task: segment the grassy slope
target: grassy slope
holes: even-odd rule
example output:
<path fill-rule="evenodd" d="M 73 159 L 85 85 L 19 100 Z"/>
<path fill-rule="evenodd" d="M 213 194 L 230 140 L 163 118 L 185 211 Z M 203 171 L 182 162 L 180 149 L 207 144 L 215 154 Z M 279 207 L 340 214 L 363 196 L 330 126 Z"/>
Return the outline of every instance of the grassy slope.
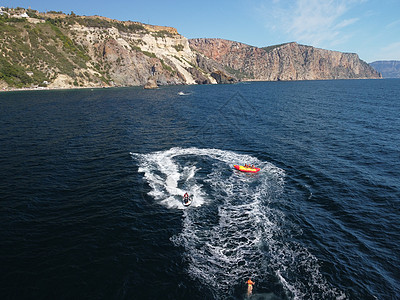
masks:
<path fill-rule="evenodd" d="M 0 17 L 0 79 L 6 81 L 9 86 L 21 87 L 34 85 L 45 86 L 45 81 L 50 81 L 59 73 L 63 73 L 75 78 L 74 68 L 78 67 L 82 67 L 86 68 L 86 61 L 88 61 L 88 56 L 71 41 L 51 19 L 44 23 L 32 24 L 23 19 L 17 19 Z"/>
<path fill-rule="evenodd" d="M 102 63 L 100 57 L 90 57 L 84 45 L 80 43 L 79 39 L 73 40 L 74 34 L 69 30 L 69 26 L 77 23 L 85 26 L 101 28 L 117 27 L 120 31 L 134 32 L 145 31 L 144 27 L 139 24 L 126 25 L 118 23 L 111 23 L 107 20 L 97 19 L 87 19 L 74 16 L 68 16 L 60 18 L 45 18 L 41 16 L 32 16 L 45 22 L 35 24 L 28 22 L 25 18 L 19 19 L 6 16 L 0 16 L 0 80 L 4 80 L 10 87 L 46 86 L 46 82 L 50 82 L 56 78 L 58 74 L 65 74 L 72 78 L 74 85 L 79 85 L 82 81 L 107 82 L 109 78 L 107 66 Z M 92 72 L 86 71 L 92 68 Z"/>

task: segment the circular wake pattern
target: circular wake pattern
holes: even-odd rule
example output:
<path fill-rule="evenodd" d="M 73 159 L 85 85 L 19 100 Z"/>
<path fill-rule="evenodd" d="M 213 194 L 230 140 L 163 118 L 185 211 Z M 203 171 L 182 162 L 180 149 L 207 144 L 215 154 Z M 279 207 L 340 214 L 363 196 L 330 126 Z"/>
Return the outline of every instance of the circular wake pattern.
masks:
<path fill-rule="evenodd" d="M 181 234 L 171 237 L 173 243 L 184 248 L 185 257 L 188 263 L 188 273 L 195 280 L 211 288 L 215 298 L 223 298 L 233 294 L 235 286 L 243 286 L 246 279 L 250 277 L 260 282 L 272 274 L 279 281 L 286 296 L 294 299 L 343 298 L 344 294 L 334 288 L 323 278 L 316 258 L 304 247 L 289 240 L 296 232 L 280 208 L 285 204 L 282 196 L 284 184 L 284 171 L 270 163 L 261 161 L 254 157 L 217 149 L 173 148 L 168 150 L 145 154 L 131 154 L 139 163 L 139 172 L 144 172 L 144 177 L 152 190 L 148 193 L 161 204 L 169 208 L 183 209 L 183 225 Z M 253 164 L 262 169 L 258 174 L 246 174 L 233 169 L 233 164 Z M 190 208 L 182 205 L 182 195 L 186 192 L 195 196 Z"/>

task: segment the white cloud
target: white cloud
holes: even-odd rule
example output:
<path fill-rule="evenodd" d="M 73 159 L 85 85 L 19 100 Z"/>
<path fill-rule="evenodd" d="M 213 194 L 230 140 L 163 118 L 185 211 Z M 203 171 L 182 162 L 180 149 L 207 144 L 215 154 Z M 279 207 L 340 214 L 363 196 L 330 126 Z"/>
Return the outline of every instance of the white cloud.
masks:
<path fill-rule="evenodd" d="M 346 18 L 346 13 L 356 5 L 365 1 L 363 0 L 306 0 L 284 1 L 274 1 L 264 5 L 260 11 L 266 19 L 268 29 L 277 31 L 278 30 L 285 34 L 289 39 L 319 47 L 324 46 L 331 46 L 335 44 L 342 43 L 352 37 L 351 33 L 347 30 L 349 26 L 360 20 L 356 17 L 350 18 Z"/>

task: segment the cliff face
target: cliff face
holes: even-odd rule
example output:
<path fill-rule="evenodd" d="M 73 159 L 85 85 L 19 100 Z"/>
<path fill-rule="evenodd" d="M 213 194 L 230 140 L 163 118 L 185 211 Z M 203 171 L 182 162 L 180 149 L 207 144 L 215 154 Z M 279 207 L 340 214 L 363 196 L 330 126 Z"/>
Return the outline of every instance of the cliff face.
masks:
<path fill-rule="evenodd" d="M 196 80 L 188 70 L 192 65 L 195 60 L 195 56 L 191 51 L 187 39 L 177 33 L 175 29 L 166 27 L 156 26 L 143 26 L 146 30 L 130 31 L 122 31 L 115 27 L 109 27 L 106 31 L 102 28 L 90 27 L 79 25 L 75 25 L 70 28 L 71 35 L 75 37 L 75 41 L 85 47 L 95 61 L 105 67 L 106 70 L 114 85 L 144 85 L 151 76 L 159 85 L 174 84 L 194 84 Z"/>
<path fill-rule="evenodd" d="M 235 83 L 238 79 L 251 80 L 299 80 L 363 78 L 379 78 L 380 74 L 364 62 L 359 59 L 357 55 L 324 50 L 292 43 L 264 48 L 258 48 L 235 42 L 218 39 L 194 39 L 189 41 L 177 32 L 176 28 L 149 25 L 136 22 L 114 20 L 97 16 L 85 17 L 60 13 L 42 13 L 29 9 L 17 8 L 4 10 L 0 16 L 0 89 L 6 89 L 12 87 L 34 87 L 41 86 L 55 88 L 145 85 L 151 81 L 152 85 L 228 83 Z"/>
<path fill-rule="evenodd" d="M 373 78 L 381 78 L 381 75 L 366 63 L 358 58 L 357 54 L 339 52 L 320 49 L 309 46 L 300 45 L 296 43 L 290 43 L 263 48 L 254 47 L 236 42 L 219 39 L 191 39 L 189 42 L 192 48 L 210 58 L 237 71 L 254 80 L 264 80 L 268 81 L 283 80 L 306 80 L 329 79 Z"/>
<path fill-rule="evenodd" d="M 369 64 L 375 69 L 381 73 L 384 78 L 400 78 L 400 61 L 396 61 L 392 60 L 393 61 L 376 61 Z"/>
<path fill-rule="evenodd" d="M 8 14 L 0 16 L 0 42 L 1 46 L 0 59 L 0 87 L 22 87 L 45 86 L 53 88 L 144 85 L 150 80 L 160 85 L 208 83 L 218 83 L 211 74 L 215 71 L 224 72 L 222 67 L 199 54 L 192 52 L 187 39 L 179 34 L 175 28 L 149 25 L 131 21 L 124 22 L 96 16 L 88 17 L 60 14 L 46 14 L 35 11 L 34 10 L 8 11 Z M 197 63 L 198 59 L 202 61 L 206 71 L 200 68 Z M 20 17 L 24 15 L 30 17 Z"/>

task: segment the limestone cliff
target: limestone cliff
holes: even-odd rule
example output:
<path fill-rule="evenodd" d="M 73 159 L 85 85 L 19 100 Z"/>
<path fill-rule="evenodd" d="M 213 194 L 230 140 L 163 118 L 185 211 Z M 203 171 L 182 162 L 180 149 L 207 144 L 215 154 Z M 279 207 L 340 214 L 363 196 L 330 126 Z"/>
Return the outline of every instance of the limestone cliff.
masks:
<path fill-rule="evenodd" d="M 357 54 L 325 50 L 298 44 L 296 42 L 262 48 L 259 48 L 232 41 L 217 39 L 192 39 L 189 41 L 191 48 L 220 63 L 245 75 L 245 78 L 256 80 L 276 81 L 277 80 L 302 80 L 335 79 L 370 78 L 381 78 L 381 75 L 365 62 L 359 59 Z"/>
<path fill-rule="evenodd" d="M 124 86 L 145 85 L 150 78 L 159 85 L 209 83 L 217 83 L 216 79 L 212 76 L 212 72 L 218 71 L 224 73 L 223 67 L 213 64 L 206 58 L 201 58 L 209 70 L 205 71 L 197 65 L 200 54 L 192 52 L 187 39 L 178 33 L 175 28 L 151 25 L 128 21 L 120 21 L 97 16 L 84 17 L 59 13 L 41 13 L 31 10 L 18 9 L 10 11 L 0 16 L 0 40 L 1 44 L 0 61 L 0 81 L 2 87 L 46 86 L 54 88 L 77 87 Z"/>
<path fill-rule="evenodd" d="M 190 40 L 179 34 L 175 28 L 151 25 L 128 21 L 120 21 L 98 16 L 78 16 L 72 13 L 68 15 L 60 12 L 43 13 L 30 9 L 17 8 L 2 10 L 0 16 L 0 89 L 7 89 L 13 87 L 49 87 L 54 88 L 146 85 L 151 88 L 160 85 L 226 83 L 234 83 L 238 80 L 297 80 L 367 78 L 379 78 L 380 74 L 364 62 L 360 60 L 356 54 L 340 53 L 292 43 L 264 48 L 258 48 L 235 42 L 218 39 L 196 39 Z"/>

